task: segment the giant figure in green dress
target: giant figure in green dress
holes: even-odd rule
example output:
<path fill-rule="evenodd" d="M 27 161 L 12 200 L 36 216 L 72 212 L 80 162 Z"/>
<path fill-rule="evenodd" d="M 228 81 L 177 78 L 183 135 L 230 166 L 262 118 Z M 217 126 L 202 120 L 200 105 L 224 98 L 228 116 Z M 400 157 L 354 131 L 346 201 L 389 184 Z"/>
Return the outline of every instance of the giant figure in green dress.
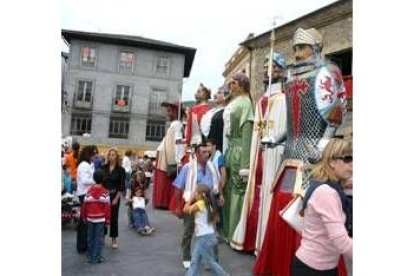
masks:
<path fill-rule="evenodd" d="M 227 241 L 231 238 L 240 218 L 244 195 L 247 184 L 247 179 L 249 168 L 250 149 L 253 125 L 254 118 L 253 109 L 253 105 L 250 94 L 250 81 L 244 73 L 236 73 L 229 82 L 232 99 L 225 109 L 223 114 L 224 124 L 224 141 L 223 149 L 225 153 L 226 164 L 228 180 L 224 190 L 223 228 L 224 232 L 224 237 Z"/>

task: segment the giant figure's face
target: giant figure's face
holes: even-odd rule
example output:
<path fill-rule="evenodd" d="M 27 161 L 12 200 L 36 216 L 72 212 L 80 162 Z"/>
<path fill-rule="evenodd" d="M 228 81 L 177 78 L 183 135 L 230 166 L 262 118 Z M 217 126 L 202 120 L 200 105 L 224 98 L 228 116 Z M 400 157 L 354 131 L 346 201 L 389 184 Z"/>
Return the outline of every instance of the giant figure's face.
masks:
<path fill-rule="evenodd" d="M 278 66 L 277 66 L 275 62 L 272 62 L 272 69 L 271 73 L 272 83 L 279 81 L 283 75 L 283 70 Z M 263 66 L 263 70 L 264 82 L 267 83 L 269 82 L 268 70 L 269 66 L 269 59 L 266 59 Z"/>
<path fill-rule="evenodd" d="M 166 109 L 167 117 L 172 121 L 176 119 L 177 119 L 177 115 L 178 113 L 177 109 L 169 105 L 165 107 Z"/>
<path fill-rule="evenodd" d="M 213 96 L 213 98 L 215 102 L 217 105 L 225 103 L 224 102 L 224 93 L 221 91 L 217 91 Z"/>
<path fill-rule="evenodd" d="M 196 92 L 195 94 L 195 98 L 197 102 L 201 101 L 202 100 L 204 95 L 202 94 L 204 94 L 203 90 L 199 88 Z"/>
<path fill-rule="evenodd" d="M 305 61 L 311 58 L 313 54 L 313 50 L 311 46 L 306 44 L 300 44 L 293 46 L 293 50 L 295 59 L 295 62 L 298 62 Z"/>
<path fill-rule="evenodd" d="M 230 92 L 232 96 L 236 96 L 241 93 L 242 89 L 239 83 L 239 81 L 233 78 L 232 78 L 229 83 L 230 91 Z"/>
<path fill-rule="evenodd" d="M 200 89 L 199 87 L 195 94 L 195 98 L 197 102 L 201 102 L 203 100 L 207 100 L 209 99 L 209 95 L 206 89 L 204 89 L 200 87 Z"/>

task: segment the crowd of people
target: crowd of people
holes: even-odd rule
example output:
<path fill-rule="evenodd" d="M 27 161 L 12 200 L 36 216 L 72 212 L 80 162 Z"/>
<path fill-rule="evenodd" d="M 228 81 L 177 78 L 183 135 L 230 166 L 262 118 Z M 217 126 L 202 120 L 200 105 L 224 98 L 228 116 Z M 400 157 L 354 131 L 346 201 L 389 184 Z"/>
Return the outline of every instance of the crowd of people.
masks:
<path fill-rule="evenodd" d="M 96 196 L 93 192 L 97 184 L 101 185 L 108 195 L 109 202 L 109 215 L 100 213 L 105 220 L 99 222 L 105 222 L 108 227 L 102 227 L 103 232 L 102 237 L 108 234 L 111 240 L 111 246 L 114 250 L 118 248 L 117 237 L 118 239 L 118 220 L 120 205 L 123 201 L 127 206 L 127 209 L 130 227 L 143 236 L 151 235 L 155 228 L 151 226 L 147 215 L 145 209 L 149 199 L 146 195 L 152 173 L 154 159 L 146 155 L 134 162 L 131 159 L 132 150 L 127 150 L 122 158 L 115 147 L 109 149 L 106 153 L 105 157 L 99 154 L 98 147 L 94 145 L 84 145 L 80 151 L 80 143 L 74 142 L 70 148 L 62 148 L 62 194 L 74 194 L 79 200 L 81 207 L 81 218 L 77 225 L 77 239 L 76 244 L 78 253 L 82 254 L 86 252 L 90 253 L 88 249 L 91 245 L 90 231 L 96 234 L 100 228 L 89 227 L 86 225 L 97 222 L 89 216 L 92 215 L 84 210 L 98 210 L 104 207 L 99 207 L 101 195 Z M 104 259 L 99 256 L 88 255 L 88 262 L 95 263 L 99 263 Z M 91 208 L 85 205 L 98 205 Z M 90 198 L 86 202 L 85 198 Z M 99 181 L 94 178 L 98 177 Z"/>
<path fill-rule="evenodd" d="M 201 83 L 195 95 L 196 104 L 185 111 L 179 102 L 170 101 L 161 103 L 170 122 L 164 138 L 158 146 L 151 179 L 153 184 L 151 197 L 146 192 L 149 186 L 142 159 L 135 170 L 130 158 L 132 151 L 125 152 L 122 162 L 116 149 L 110 149 L 105 160 L 99 159 L 96 146 L 84 146 L 79 154 L 79 144 L 74 143 L 64 162 L 64 189 L 76 190 L 82 204 L 101 204 L 102 210 L 110 210 L 108 217 L 104 211 L 98 219 L 85 216 L 87 224 L 83 222 L 78 225 L 78 245 L 82 243 L 82 233 L 101 233 L 106 227 L 90 225 L 96 223 L 110 225 L 109 234 L 112 248 L 117 249 L 119 207 L 123 196 L 127 206 L 131 227 L 143 236 L 150 235 L 155 229 L 150 223 L 144 207 L 150 199 L 154 208 L 171 211 L 183 222 L 183 233 L 181 238 L 182 264 L 188 270 L 186 275 L 200 275 L 200 266 L 202 258 L 215 275 L 228 275 L 220 265 L 217 245 L 220 239 L 236 250 L 253 253 L 257 257 L 251 272 L 255 275 L 345 275 L 352 273 L 352 132 L 338 135 L 338 130 L 344 122 L 346 111 L 345 88 L 341 73 L 337 66 L 322 56 L 322 35 L 314 28 L 306 29 L 298 28 L 293 37 L 293 64 L 287 66 L 287 58 L 279 53 L 270 53 L 263 62 L 263 94 L 255 105 L 250 95 L 250 81 L 244 72 L 238 72 L 213 94 L 214 104 L 210 107 L 211 90 Z M 280 216 L 280 212 L 298 196 L 303 196 L 303 229 L 299 234 Z M 78 247 L 79 252 L 87 250 L 89 262 L 100 263 L 102 257 L 92 238 L 88 236 L 86 245 Z M 195 244 L 191 253 L 192 234 L 195 234 Z"/>

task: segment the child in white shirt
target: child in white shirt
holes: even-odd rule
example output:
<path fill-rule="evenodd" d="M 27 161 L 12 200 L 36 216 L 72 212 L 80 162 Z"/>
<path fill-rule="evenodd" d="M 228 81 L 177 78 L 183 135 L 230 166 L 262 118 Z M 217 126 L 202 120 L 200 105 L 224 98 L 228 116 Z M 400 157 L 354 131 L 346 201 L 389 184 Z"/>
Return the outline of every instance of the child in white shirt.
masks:
<path fill-rule="evenodd" d="M 215 227 L 217 216 L 216 210 L 214 209 L 213 200 L 210 193 L 210 189 L 205 184 L 197 184 L 194 197 L 191 201 L 185 204 L 183 211 L 189 214 L 194 214 L 195 224 L 195 231 L 196 241 L 192 253 L 190 267 L 185 276 L 194 276 L 201 275 L 200 273 L 201 259 L 203 258 L 205 262 L 215 275 L 228 275 L 214 258 L 213 248 L 217 243 L 217 237 Z"/>
<path fill-rule="evenodd" d="M 144 236 L 151 235 L 151 233 L 156 229 L 153 227 L 151 227 L 145 208 L 146 202 L 146 200 L 144 196 L 144 192 L 141 188 L 136 188 L 134 191 L 132 199 L 132 220 L 133 228 L 137 230 L 139 234 L 143 235 Z"/>

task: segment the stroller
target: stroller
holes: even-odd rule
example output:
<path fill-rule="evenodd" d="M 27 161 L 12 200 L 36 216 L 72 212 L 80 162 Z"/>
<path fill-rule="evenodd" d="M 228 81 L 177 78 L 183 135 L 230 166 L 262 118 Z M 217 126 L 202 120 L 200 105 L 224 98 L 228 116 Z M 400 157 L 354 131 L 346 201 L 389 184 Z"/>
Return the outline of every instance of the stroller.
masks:
<path fill-rule="evenodd" d="M 77 197 L 69 193 L 64 193 L 61 198 L 61 213 L 62 227 L 68 224 L 71 224 L 75 229 L 80 218 L 80 203 Z"/>

